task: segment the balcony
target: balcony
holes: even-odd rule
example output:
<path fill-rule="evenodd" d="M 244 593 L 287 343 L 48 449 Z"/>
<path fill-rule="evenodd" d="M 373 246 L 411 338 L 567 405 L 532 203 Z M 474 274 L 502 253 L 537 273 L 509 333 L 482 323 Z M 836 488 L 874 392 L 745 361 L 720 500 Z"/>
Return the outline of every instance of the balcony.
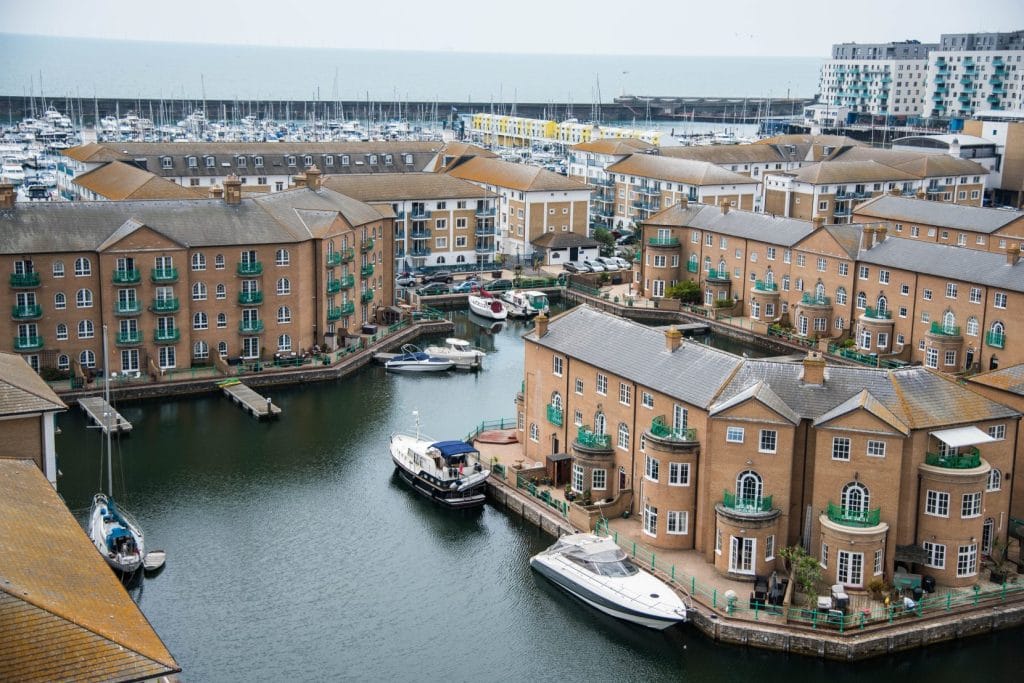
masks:
<path fill-rule="evenodd" d="M 14 351 L 32 351 L 41 349 L 44 345 L 43 336 L 28 336 L 18 336 L 14 337 Z"/>
<path fill-rule="evenodd" d="M 178 272 L 177 268 L 172 267 L 170 268 L 154 268 L 151 272 L 151 281 L 155 283 L 172 283 L 178 281 Z"/>
<path fill-rule="evenodd" d="M 250 320 L 246 321 L 244 320 L 239 323 L 239 333 L 246 334 L 259 334 L 264 332 L 264 320 Z"/>
<path fill-rule="evenodd" d="M 966 449 L 966 452 L 957 454 L 948 454 L 926 453 L 925 464 L 932 466 L 949 469 L 973 469 L 981 466 L 981 459 L 979 450 L 972 447 Z"/>
<path fill-rule="evenodd" d="M 354 313 L 355 309 L 354 303 L 350 302 L 346 302 L 339 307 L 329 307 L 327 311 L 327 317 L 328 321 L 337 321 L 343 317 L 351 315 Z"/>
<path fill-rule="evenodd" d="M 410 237 L 415 240 L 429 239 L 432 235 L 432 231 L 428 228 L 415 228 L 410 231 Z"/>
<path fill-rule="evenodd" d="M 475 230 L 475 236 L 480 237 L 488 236 L 492 236 L 496 234 L 496 229 L 492 226 L 480 226 L 478 225 Z"/>
<path fill-rule="evenodd" d="M 262 274 L 263 270 L 262 263 L 258 261 L 243 261 L 238 264 L 236 273 L 240 276 L 254 276 Z"/>
<path fill-rule="evenodd" d="M 777 283 L 771 282 L 771 283 L 760 280 L 756 280 L 754 284 L 753 290 L 757 291 L 770 292 L 778 292 L 778 287 Z"/>
<path fill-rule="evenodd" d="M 16 305 L 12 307 L 12 318 L 16 320 L 30 320 L 40 318 L 42 315 L 42 309 L 40 305 L 36 304 L 30 305 Z"/>
<path fill-rule="evenodd" d="M 860 509 L 843 508 L 830 502 L 827 507 L 827 516 L 829 520 L 840 525 L 858 527 L 870 527 L 880 525 L 880 508 L 864 510 Z"/>
<path fill-rule="evenodd" d="M 374 264 L 367 264 L 363 265 L 360 271 L 361 279 L 366 279 L 372 276 L 374 272 Z"/>
<path fill-rule="evenodd" d="M 341 289 L 341 284 L 340 280 L 336 279 L 329 279 L 326 285 L 326 293 L 331 294 L 338 293 Z"/>
<path fill-rule="evenodd" d="M 154 331 L 154 341 L 158 343 L 174 343 L 180 341 L 180 330 L 176 329 L 159 329 L 159 328 Z"/>
<path fill-rule="evenodd" d="M 247 292 L 243 291 L 238 294 L 238 303 L 241 305 L 255 305 L 262 304 L 264 300 L 263 291 L 253 291 Z"/>
<path fill-rule="evenodd" d="M 150 309 L 151 311 L 159 313 L 167 313 L 176 312 L 179 308 L 179 299 L 175 297 L 173 298 L 160 298 L 154 299 Z"/>
<path fill-rule="evenodd" d="M 494 218 L 496 215 L 496 208 L 492 207 L 491 208 L 477 209 L 475 214 L 476 218 L 481 219 Z"/>
<path fill-rule="evenodd" d="M 992 347 L 1001 349 L 1005 348 L 1005 333 L 992 331 L 986 332 L 985 340 L 987 345 Z"/>
<path fill-rule="evenodd" d="M 679 238 L 675 237 L 652 237 L 648 239 L 648 246 L 655 247 L 677 247 L 681 244 Z"/>
<path fill-rule="evenodd" d="M 699 264 L 696 262 L 688 261 L 686 266 L 687 272 L 693 273 L 697 273 L 699 270 Z"/>
<path fill-rule="evenodd" d="M 661 191 L 658 187 L 641 186 L 635 189 L 639 194 L 647 196 L 659 196 Z"/>
<path fill-rule="evenodd" d="M 361 252 L 364 253 L 371 251 L 374 247 L 374 241 L 371 237 L 367 239 L 362 241 L 360 247 Z"/>
<path fill-rule="evenodd" d="M 870 307 L 866 307 L 863 317 L 878 320 L 891 320 L 893 314 L 888 310 L 881 310 Z"/>
<path fill-rule="evenodd" d="M 671 427 L 667 422 L 665 416 L 658 416 L 652 419 L 651 426 L 649 430 L 652 435 L 662 440 L 684 442 L 697 442 L 697 433 L 695 428 L 683 428 L 676 430 Z"/>
<path fill-rule="evenodd" d="M 141 271 L 137 269 L 114 270 L 112 274 L 112 282 L 116 285 L 131 285 L 141 283 Z"/>
<path fill-rule="evenodd" d="M 552 424 L 559 427 L 563 425 L 563 408 L 549 404 L 546 406 L 547 420 Z"/>
<path fill-rule="evenodd" d="M 393 239 L 400 241 L 405 239 L 406 233 L 405 229 L 396 229 L 393 234 Z"/>
<path fill-rule="evenodd" d="M 633 208 L 643 211 L 651 212 L 660 210 L 660 206 L 656 203 L 649 202 L 645 201 L 638 200 L 632 202 Z"/>
<path fill-rule="evenodd" d="M 118 332 L 116 336 L 115 343 L 118 346 L 130 346 L 142 344 L 142 335 L 140 331 L 136 330 L 135 331 L 125 332 Z"/>
<path fill-rule="evenodd" d="M 410 214 L 411 220 L 425 220 L 431 218 L 431 211 L 423 209 L 413 209 Z"/>
<path fill-rule="evenodd" d="M 576 444 L 585 448 L 600 450 L 612 450 L 610 445 L 611 439 L 609 434 L 598 434 L 594 432 L 589 428 L 585 426 L 579 426 L 577 433 Z"/>
<path fill-rule="evenodd" d="M 342 252 L 329 252 L 326 257 L 326 266 L 329 268 L 339 266 L 342 262 Z"/>
<path fill-rule="evenodd" d="M 424 257 L 428 256 L 432 253 L 430 247 L 413 247 L 409 252 L 410 255 L 414 257 Z"/>
<path fill-rule="evenodd" d="M 340 284 L 341 289 L 349 289 L 353 287 L 355 283 L 355 278 L 353 274 L 348 274 L 339 279 L 338 281 Z"/>
<path fill-rule="evenodd" d="M 373 289 L 369 289 L 362 292 L 360 296 L 361 302 L 367 303 L 373 300 L 375 293 Z"/>
<path fill-rule="evenodd" d="M 772 496 L 764 496 L 752 498 L 740 497 L 728 491 L 723 491 L 723 497 L 722 506 L 727 509 L 744 513 L 767 513 L 772 512 L 773 506 Z"/>
<path fill-rule="evenodd" d="M 486 254 L 494 252 L 494 246 L 491 244 L 483 244 L 477 243 L 474 250 L 478 254 Z"/>
<path fill-rule="evenodd" d="M 961 337 L 961 329 L 959 326 L 949 325 L 945 325 L 938 321 L 933 321 L 930 326 L 929 333 L 939 335 L 953 337 Z"/>
<path fill-rule="evenodd" d="M 833 305 L 830 297 L 823 295 L 816 295 L 806 291 L 802 296 L 800 302 L 802 305 L 827 307 Z"/>
<path fill-rule="evenodd" d="M 706 272 L 705 280 L 731 281 L 731 277 L 728 271 L 724 270 L 711 269 Z"/>
<path fill-rule="evenodd" d="M 117 301 L 114 306 L 114 314 L 120 316 L 132 316 L 140 314 L 143 308 L 138 300 L 131 300 L 129 301 Z"/>
<path fill-rule="evenodd" d="M 353 261 L 355 256 L 355 252 L 354 248 L 351 247 L 343 249 L 339 252 L 341 255 L 341 262 L 345 263 Z"/>
<path fill-rule="evenodd" d="M 936 195 L 944 192 L 944 187 L 936 186 L 928 186 L 925 191 L 927 195 Z"/>
<path fill-rule="evenodd" d="M 29 273 L 17 273 L 11 274 L 9 282 L 12 288 L 32 288 L 40 286 L 41 281 L 39 272 L 31 272 Z"/>

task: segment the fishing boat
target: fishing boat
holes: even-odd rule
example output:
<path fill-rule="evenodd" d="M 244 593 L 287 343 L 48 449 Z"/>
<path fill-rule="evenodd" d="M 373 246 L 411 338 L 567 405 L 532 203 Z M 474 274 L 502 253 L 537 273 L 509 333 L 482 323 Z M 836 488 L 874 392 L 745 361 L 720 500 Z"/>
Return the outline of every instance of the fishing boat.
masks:
<path fill-rule="evenodd" d="M 385 361 L 385 368 L 390 371 L 397 372 L 437 372 L 449 370 L 455 365 L 453 360 L 428 353 L 411 344 L 407 344 L 402 347 L 402 352 Z"/>
<path fill-rule="evenodd" d="M 480 316 L 494 320 L 505 320 L 508 316 L 508 310 L 502 301 L 496 298 L 489 292 L 485 290 L 479 289 L 469 294 L 468 299 L 468 304 L 471 311 Z"/>
<path fill-rule="evenodd" d="M 423 350 L 432 356 L 449 359 L 453 361 L 455 369 L 470 370 L 481 369 L 483 359 L 486 354 L 481 350 L 472 346 L 469 341 L 456 338 L 447 338 L 443 346 L 439 345 L 428 346 Z"/>
<path fill-rule="evenodd" d="M 614 617 L 654 629 L 661 630 L 686 620 L 687 612 L 683 601 L 675 591 L 663 582 L 634 564 L 625 553 L 612 539 L 588 533 L 561 536 L 556 543 L 530 559 L 531 567 L 558 586 L 595 608 Z"/>
<path fill-rule="evenodd" d="M 547 314 L 550 310 L 546 295 L 542 292 L 531 290 L 509 290 L 502 294 L 502 299 L 508 309 L 508 317 L 530 318 L 541 313 Z"/>
<path fill-rule="evenodd" d="M 417 492 L 448 508 L 459 509 L 481 507 L 485 501 L 484 489 L 490 472 L 480 461 L 480 454 L 473 445 L 459 440 L 439 441 L 420 435 L 419 413 L 414 413 L 416 428 L 415 434 L 394 433 L 390 438 L 389 449 L 398 474 Z"/>

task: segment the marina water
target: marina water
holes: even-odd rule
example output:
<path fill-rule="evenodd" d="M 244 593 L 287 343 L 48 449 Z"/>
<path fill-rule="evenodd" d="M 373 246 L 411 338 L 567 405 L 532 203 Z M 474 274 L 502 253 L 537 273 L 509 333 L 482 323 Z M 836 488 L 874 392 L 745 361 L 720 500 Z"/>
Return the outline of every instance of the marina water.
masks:
<path fill-rule="evenodd" d="M 554 539 L 502 510 L 491 506 L 472 514 L 446 512 L 416 494 L 394 477 L 386 446 L 390 432 L 412 428 L 412 410 L 420 410 L 425 433 L 440 438 L 460 438 L 481 419 L 514 415 L 514 396 L 522 379 L 524 325 L 511 322 L 495 333 L 458 315 L 456 334 L 488 350 L 484 372 L 443 376 L 394 376 L 373 365 L 344 380 L 268 390 L 284 414 L 279 421 L 258 423 L 218 394 L 189 399 L 122 404 L 117 407 L 135 427 L 115 450 L 115 491 L 143 522 L 149 546 L 168 550 L 167 569 L 132 591 L 143 611 L 183 667 L 185 681 L 493 681 L 759 681 L 827 680 L 845 682 L 913 680 L 963 682 L 981 674 L 1009 676 L 1017 671 L 1021 629 L 858 664 L 836 663 L 713 644 L 688 625 L 659 633 L 622 623 L 588 608 L 530 571 L 527 560 Z M 86 507 L 100 475 L 100 433 L 88 429 L 78 409 L 59 416 L 60 492 L 73 510 Z"/>

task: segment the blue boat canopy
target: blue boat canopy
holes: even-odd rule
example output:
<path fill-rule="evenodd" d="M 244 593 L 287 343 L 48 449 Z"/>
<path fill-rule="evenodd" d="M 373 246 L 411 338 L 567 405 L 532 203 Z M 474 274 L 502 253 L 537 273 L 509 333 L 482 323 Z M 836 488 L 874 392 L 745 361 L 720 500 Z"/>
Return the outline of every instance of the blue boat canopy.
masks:
<path fill-rule="evenodd" d="M 450 441 L 443 441 L 432 444 L 431 448 L 437 449 L 447 462 L 458 456 L 477 452 L 477 449 L 467 442 L 459 440 L 454 440 Z"/>

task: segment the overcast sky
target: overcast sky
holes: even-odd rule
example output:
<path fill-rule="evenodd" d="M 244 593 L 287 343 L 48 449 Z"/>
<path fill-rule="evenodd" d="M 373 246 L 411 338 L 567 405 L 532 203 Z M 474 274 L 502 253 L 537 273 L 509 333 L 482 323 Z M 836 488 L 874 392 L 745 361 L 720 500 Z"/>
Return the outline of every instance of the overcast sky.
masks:
<path fill-rule="evenodd" d="M 0 0 L 2 32 L 121 39 L 339 48 L 377 48 L 438 51 L 617 54 L 809 56 L 826 57 L 833 42 L 880 42 L 910 38 L 936 42 L 941 33 L 1024 29 L 1024 0 L 858 0 L 841 4 L 830 0 L 625 0 L 519 0 L 497 2 L 454 0 L 418 0 L 348 1 L 218 0 L 176 3 L 153 0 Z"/>

